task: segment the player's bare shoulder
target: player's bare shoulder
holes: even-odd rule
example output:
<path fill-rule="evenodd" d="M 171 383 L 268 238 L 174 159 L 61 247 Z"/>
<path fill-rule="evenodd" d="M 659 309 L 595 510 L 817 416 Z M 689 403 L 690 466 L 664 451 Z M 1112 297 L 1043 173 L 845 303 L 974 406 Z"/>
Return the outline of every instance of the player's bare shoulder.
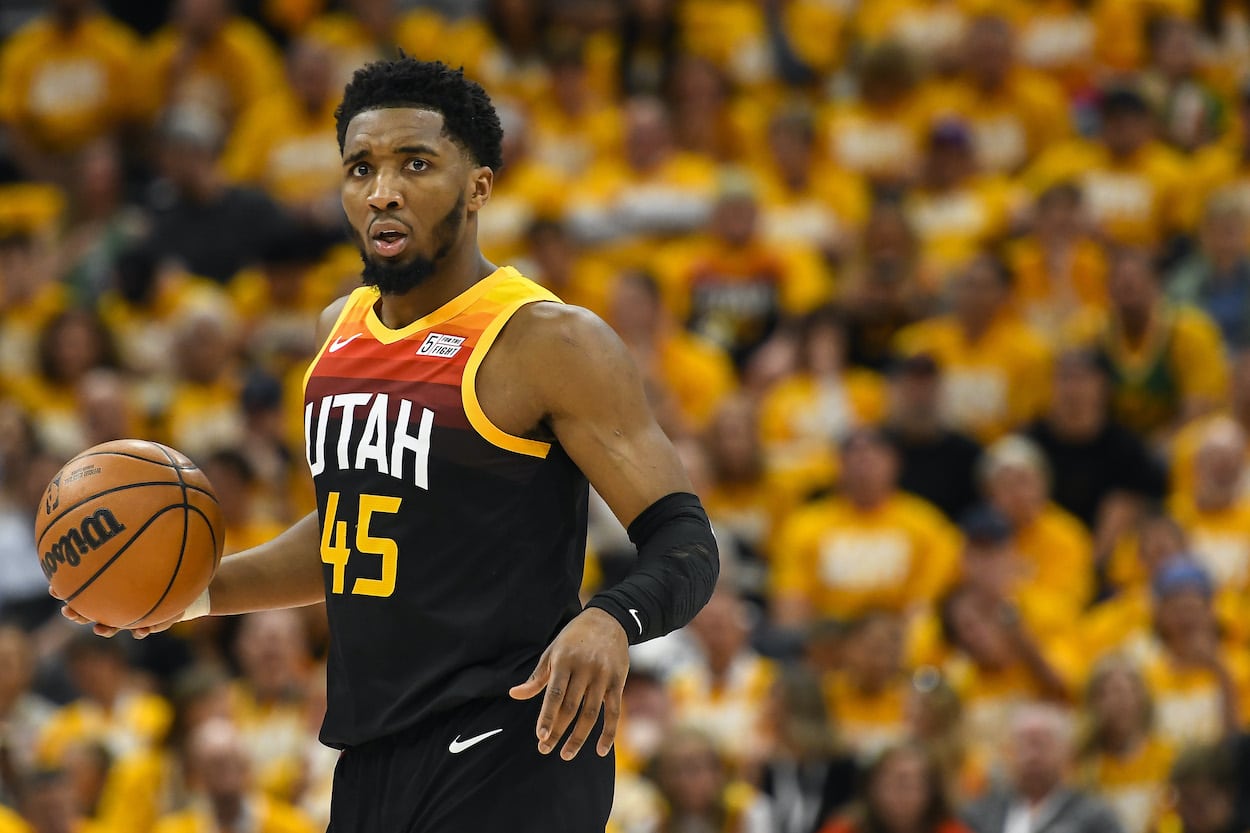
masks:
<path fill-rule="evenodd" d="M 321 346 L 330 335 L 335 324 L 349 301 L 351 295 L 345 295 L 328 304 L 319 315 L 316 331 L 316 343 Z"/>

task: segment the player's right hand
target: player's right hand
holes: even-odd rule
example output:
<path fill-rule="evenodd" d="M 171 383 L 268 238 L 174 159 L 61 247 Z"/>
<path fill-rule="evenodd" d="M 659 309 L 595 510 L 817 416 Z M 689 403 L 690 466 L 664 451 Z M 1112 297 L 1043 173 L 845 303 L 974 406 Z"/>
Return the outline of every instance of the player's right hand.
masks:
<path fill-rule="evenodd" d="M 67 604 L 62 607 L 61 612 L 64 617 L 77 624 L 92 625 L 94 634 L 102 637 L 111 638 L 124 629 L 112 627 L 95 622 L 77 611 L 71 605 Z M 142 639 L 152 634 L 166 630 L 182 620 L 183 612 L 179 612 L 176 616 L 154 625 L 129 630 L 135 639 Z M 49 589 L 50 594 L 59 599 L 59 597 Z"/>

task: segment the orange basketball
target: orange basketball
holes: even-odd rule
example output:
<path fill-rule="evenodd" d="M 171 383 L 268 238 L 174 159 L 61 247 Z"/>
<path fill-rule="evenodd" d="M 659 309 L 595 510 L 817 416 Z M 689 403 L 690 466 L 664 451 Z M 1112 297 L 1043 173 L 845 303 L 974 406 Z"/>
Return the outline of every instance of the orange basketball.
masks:
<path fill-rule="evenodd" d="M 133 439 L 108 442 L 88 449 L 65 464 L 49 484 L 37 512 L 35 534 L 42 568 L 56 594 L 85 616 L 108 626 L 133 628 L 162 622 L 188 607 L 207 586 L 220 561 L 224 540 L 223 518 L 209 480 L 184 454 L 158 443 Z"/>

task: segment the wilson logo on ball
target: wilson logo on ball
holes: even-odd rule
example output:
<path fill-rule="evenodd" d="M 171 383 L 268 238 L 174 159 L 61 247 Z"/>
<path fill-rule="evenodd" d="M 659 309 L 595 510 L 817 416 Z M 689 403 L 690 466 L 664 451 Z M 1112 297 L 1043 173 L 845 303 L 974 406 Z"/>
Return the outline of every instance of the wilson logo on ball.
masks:
<path fill-rule="evenodd" d="M 46 577 L 51 578 L 62 563 L 74 567 L 79 566 L 82 556 L 101 547 L 127 528 L 107 509 L 99 509 L 91 515 L 85 517 L 77 528 L 71 528 L 54 543 L 41 559 L 41 567 Z"/>

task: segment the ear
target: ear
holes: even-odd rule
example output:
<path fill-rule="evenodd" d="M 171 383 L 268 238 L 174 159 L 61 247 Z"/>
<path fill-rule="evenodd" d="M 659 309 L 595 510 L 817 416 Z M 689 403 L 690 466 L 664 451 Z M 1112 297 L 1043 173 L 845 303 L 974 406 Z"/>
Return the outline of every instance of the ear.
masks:
<path fill-rule="evenodd" d="M 484 166 L 478 166 L 471 171 L 469 181 L 470 191 L 466 206 L 468 212 L 475 212 L 481 209 L 488 201 L 493 189 L 494 172 L 491 168 Z"/>

